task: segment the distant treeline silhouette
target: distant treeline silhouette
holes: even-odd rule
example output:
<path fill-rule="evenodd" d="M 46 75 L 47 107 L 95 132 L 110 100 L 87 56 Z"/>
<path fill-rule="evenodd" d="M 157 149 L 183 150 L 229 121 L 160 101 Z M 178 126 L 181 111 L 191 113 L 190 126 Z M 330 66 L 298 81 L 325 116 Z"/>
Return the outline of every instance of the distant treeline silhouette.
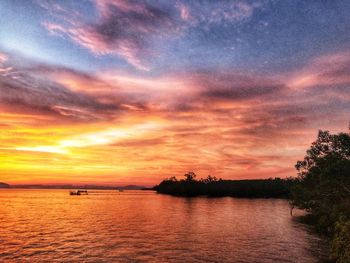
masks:
<path fill-rule="evenodd" d="M 215 177 L 209 175 L 208 178 L 196 180 L 196 174 L 193 172 L 187 172 L 184 179 L 178 180 L 175 176 L 164 180 L 158 185 L 153 188 L 155 190 L 159 193 L 168 194 L 178 196 L 185 196 L 190 197 L 203 195 L 215 197 L 229 196 L 233 197 L 256 198 L 288 198 L 294 179 L 282 179 L 278 178 L 272 179 L 238 180 L 228 180 L 218 179 Z"/>

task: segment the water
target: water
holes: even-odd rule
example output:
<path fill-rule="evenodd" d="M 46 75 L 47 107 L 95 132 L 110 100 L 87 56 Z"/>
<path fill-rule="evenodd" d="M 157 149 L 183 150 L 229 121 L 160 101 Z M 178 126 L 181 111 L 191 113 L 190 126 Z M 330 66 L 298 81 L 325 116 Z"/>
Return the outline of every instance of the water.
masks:
<path fill-rule="evenodd" d="M 0 262 L 17 262 L 25 260 L 33 262 L 51 262 L 55 261 L 74 262 L 230 262 L 317 262 L 323 250 L 322 242 L 305 227 L 290 216 L 288 203 L 284 200 L 266 199 L 204 198 L 179 198 L 143 191 L 127 191 L 120 193 L 112 191 L 95 191 L 86 196 L 70 196 L 67 190 L 10 190 L 0 190 Z"/>

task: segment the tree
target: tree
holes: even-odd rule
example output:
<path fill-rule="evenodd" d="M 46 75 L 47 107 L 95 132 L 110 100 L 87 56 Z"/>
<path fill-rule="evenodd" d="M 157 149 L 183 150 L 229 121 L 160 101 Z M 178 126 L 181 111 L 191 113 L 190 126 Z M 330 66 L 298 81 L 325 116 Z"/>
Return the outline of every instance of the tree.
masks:
<path fill-rule="evenodd" d="M 196 181 L 195 180 L 196 174 L 193 172 L 188 172 L 184 175 L 186 179 L 185 180 L 185 181 L 190 182 Z"/>
<path fill-rule="evenodd" d="M 208 175 L 207 178 L 199 180 L 202 182 L 207 184 L 208 183 L 216 182 L 219 180 L 214 176 Z"/>
<path fill-rule="evenodd" d="M 167 179 L 167 180 L 171 182 L 177 182 L 177 178 L 174 176 L 171 177 Z"/>
<path fill-rule="evenodd" d="M 317 229 L 331 236 L 332 250 L 332 258 L 338 262 L 347 262 L 349 253 L 343 250 L 349 248 L 349 246 L 345 246 L 343 240 L 350 240 L 350 232 L 346 231 L 350 223 L 350 134 L 342 133 L 332 135 L 327 131 L 319 131 L 317 139 L 307 151 L 303 160 L 297 162 L 296 167 L 298 174 L 295 186 L 293 187 L 291 196 L 292 200 L 292 205 L 308 211 L 314 219 Z"/>
<path fill-rule="evenodd" d="M 350 192 L 349 186 L 350 180 L 350 135 L 342 133 L 336 135 L 332 135 L 327 131 L 319 131 L 317 140 L 313 142 L 303 161 L 298 161 L 296 165 L 298 172 L 298 182 L 293 192 L 293 200 L 294 204 L 304 209 L 315 212 L 323 206 L 331 202 L 337 202 L 341 199 L 349 196 Z"/>

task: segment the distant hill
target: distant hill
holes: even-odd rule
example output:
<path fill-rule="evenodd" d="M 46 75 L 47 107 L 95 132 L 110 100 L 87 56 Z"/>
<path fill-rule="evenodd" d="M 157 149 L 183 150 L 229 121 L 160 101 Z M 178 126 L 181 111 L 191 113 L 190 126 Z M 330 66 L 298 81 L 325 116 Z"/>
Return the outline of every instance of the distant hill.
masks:
<path fill-rule="evenodd" d="M 0 182 L 0 188 L 10 188 L 10 185 L 5 183 Z"/>
<path fill-rule="evenodd" d="M 31 184 L 28 184 L 24 185 L 12 185 L 11 188 L 15 188 L 36 189 L 85 189 L 106 190 L 114 190 L 118 189 L 123 190 L 140 190 L 145 188 L 145 186 L 132 185 L 122 186 L 113 186 L 93 185 L 69 185 L 71 184 L 63 185 L 45 185 L 37 184 L 29 185 Z M 6 186 L 1 186 L 1 184 L 0 183 L 0 188 L 6 188 Z M 6 185 L 8 184 L 3 184 Z"/>
<path fill-rule="evenodd" d="M 128 185 L 126 186 L 122 186 L 116 187 L 117 189 L 124 190 L 141 190 L 145 188 L 145 186 L 132 185 Z"/>

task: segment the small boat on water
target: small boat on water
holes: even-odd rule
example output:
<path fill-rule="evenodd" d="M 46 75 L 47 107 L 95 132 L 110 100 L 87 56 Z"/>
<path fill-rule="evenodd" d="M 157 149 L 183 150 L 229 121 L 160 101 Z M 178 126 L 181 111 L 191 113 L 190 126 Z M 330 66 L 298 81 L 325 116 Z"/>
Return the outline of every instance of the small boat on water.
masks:
<path fill-rule="evenodd" d="M 83 194 L 87 195 L 88 194 L 87 190 L 71 190 L 70 193 L 70 195 L 79 195 Z"/>

